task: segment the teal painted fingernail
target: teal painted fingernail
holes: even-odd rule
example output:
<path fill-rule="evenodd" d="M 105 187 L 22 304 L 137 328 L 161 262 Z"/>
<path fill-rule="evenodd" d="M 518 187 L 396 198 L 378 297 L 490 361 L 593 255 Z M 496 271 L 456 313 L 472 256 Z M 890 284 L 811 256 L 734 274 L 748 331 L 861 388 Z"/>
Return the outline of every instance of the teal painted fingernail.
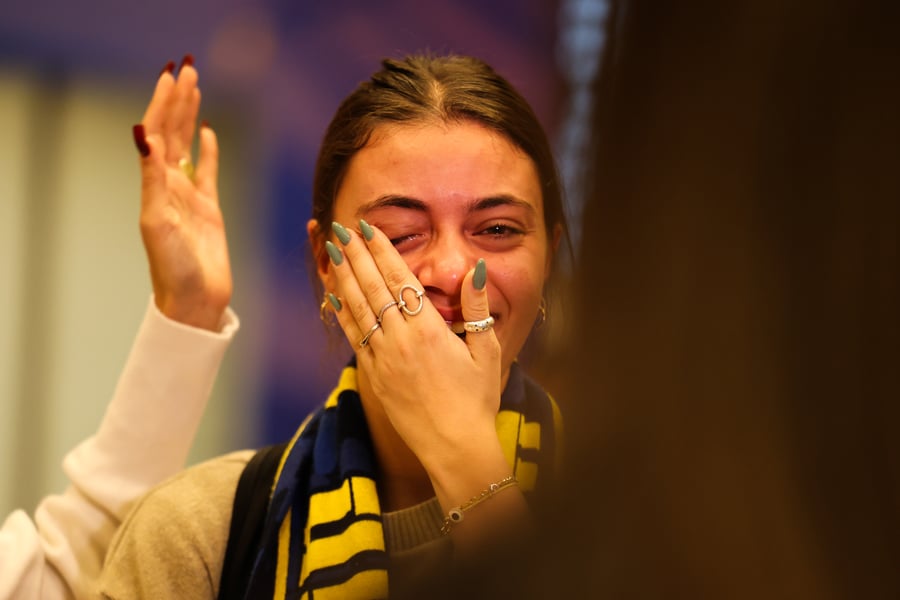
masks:
<path fill-rule="evenodd" d="M 335 266 L 340 265 L 343 261 L 343 255 L 340 249 L 330 241 L 326 241 L 325 246 L 328 254 L 331 260 Z"/>
<path fill-rule="evenodd" d="M 332 222 L 332 228 L 341 243 L 346 246 L 350 242 L 351 238 L 349 232 L 342 225 L 337 222 Z"/>
<path fill-rule="evenodd" d="M 366 241 L 371 241 L 374 235 L 374 231 L 370 225 L 365 221 L 361 219 L 359 223 L 361 231 Z"/>
<path fill-rule="evenodd" d="M 329 301 L 332 305 L 336 311 L 340 311 L 342 307 L 340 300 L 332 293 L 328 293 L 327 296 Z"/>
<path fill-rule="evenodd" d="M 485 287 L 487 279 L 487 272 L 485 260 L 482 258 L 477 261 L 473 278 L 473 285 L 476 290 L 481 290 Z"/>

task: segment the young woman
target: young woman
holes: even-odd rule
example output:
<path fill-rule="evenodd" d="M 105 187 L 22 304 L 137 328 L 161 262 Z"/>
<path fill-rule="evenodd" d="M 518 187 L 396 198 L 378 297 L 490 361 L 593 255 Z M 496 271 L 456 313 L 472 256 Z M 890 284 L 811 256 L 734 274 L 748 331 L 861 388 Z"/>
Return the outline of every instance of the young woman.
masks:
<path fill-rule="evenodd" d="M 354 353 L 333 394 L 304 422 L 291 442 L 265 451 L 233 453 L 189 470 L 150 493 L 130 516 L 109 553 L 100 590 L 108 598 L 161 597 L 310 597 L 371 598 L 404 593 L 446 571 L 453 561 L 470 561 L 487 549 L 527 532 L 530 525 L 527 497 L 547 486 L 555 465 L 559 416 L 554 402 L 524 374 L 515 359 L 542 313 L 556 250 L 565 232 L 560 188 L 548 141 L 527 102 L 485 63 L 468 57 L 415 56 L 388 61 L 341 104 L 324 137 L 316 168 L 313 216 L 307 227 L 325 309 L 333 312 Z M 136 139 L 144 160 L 145 202 L 172 202 L 172 213 L 196 220 L 205 218 L 184 208 L 183 196 L 215 193 L 215 139 L 208 127 L 201 127 L 201 154 L 195 174 L 187 159 L 200 99 L 194 88 L 163 73 Z M 179 191 L 167 190 L 160 172 L 178 180 Z"/>

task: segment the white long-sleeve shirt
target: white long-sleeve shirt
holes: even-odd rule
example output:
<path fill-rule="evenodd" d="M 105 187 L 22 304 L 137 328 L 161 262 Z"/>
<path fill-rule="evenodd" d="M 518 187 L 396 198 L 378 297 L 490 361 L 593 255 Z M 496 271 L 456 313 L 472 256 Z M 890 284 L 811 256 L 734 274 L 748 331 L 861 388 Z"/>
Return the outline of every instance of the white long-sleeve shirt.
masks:
<path fill-rule="evenodd" d="M 75 447 L 63 460 L 63 469 L 71 483 L 63 494 L 47 496 L 38 505 L 33 522 L 24 510 L 16 510 L 6 518 L 0 530 L 0 600 L 47 600 L 95 597 L 94 585 L 102 567 L 105 552 L 116 530 L 135 500 L 151 487 L 184 467 L 223 356 L 240 324 L 234 312 L 226 310 L 219 333 L 194 328 L 169 320 L 158 311 L 152 298 L 111 401 L 96 433 Z"/>

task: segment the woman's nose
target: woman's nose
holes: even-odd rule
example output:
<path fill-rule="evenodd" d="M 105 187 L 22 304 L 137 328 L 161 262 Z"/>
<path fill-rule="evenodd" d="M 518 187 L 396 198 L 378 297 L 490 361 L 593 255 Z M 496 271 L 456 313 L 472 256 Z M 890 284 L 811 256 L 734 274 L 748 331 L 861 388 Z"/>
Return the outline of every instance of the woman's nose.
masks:
<path fill-rule="evenodd" d="M 446 239 L 430 245 L 420 258 L 416 275 L 427 291 L 438 292 L 448 295 L 454 296 L 459 293 L 461 283 L 466 273 L 473 267 L 476 260 L 461 241 L 452 239 Z"/>

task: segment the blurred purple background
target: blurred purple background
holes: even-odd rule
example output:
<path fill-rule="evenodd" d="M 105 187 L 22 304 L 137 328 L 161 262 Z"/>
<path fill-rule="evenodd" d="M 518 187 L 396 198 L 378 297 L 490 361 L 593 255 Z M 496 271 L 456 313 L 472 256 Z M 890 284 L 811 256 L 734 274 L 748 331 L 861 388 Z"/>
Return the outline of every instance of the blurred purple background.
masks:
<path fill-rule="evenodd" d="M 195 55 L 204 96 L 201 113 L 217 128 L 240 130 L 241 147 L 235 148 L 221 132 L 223 153 L 253 168 L 260 183 L 248 189 L 250 197 L 230 200 L 255 216 L 264 264 L 254 266 L 256 289 L 248 290 L 237 269 L 234 305 L 248 328 L 260 337 L 260 384 L 249 400 L 261 413 L 259 443 L 284 439 L 331 387 L 337 371 L 351 353 L 339 342 L 322 358 L 329 344 L 318 316 L 318 304 L 309 287 L 304 258 L 313 162 L 321 135 L 339 101 L 378 67 L 380 58 L 422 50 L 471 54 L 485 59 L 515 84 L 532 104 L 552 138 L 560 135 L 567 97 L 566 74 L 559 71 L 560 2 L 553 0 L 414 0 L 302 2 L 278 0 L 129 3 L 109 0 L 16 2 L 7 0 L 0 9 L 0 61 L 32 70 L 50 82 L 85 76 L 109 79 L 148 97 L 155 77 L 167 60 L 178 61 L 187 51 Z M 252 293 L 259 300 L 258 319 L 242 310 L 242 299 Z M 234 215 L 225 214 L 229 227 L 239 227 Z M 228 115 L 229 123 L 217 123 L 213 115 Z"/>

